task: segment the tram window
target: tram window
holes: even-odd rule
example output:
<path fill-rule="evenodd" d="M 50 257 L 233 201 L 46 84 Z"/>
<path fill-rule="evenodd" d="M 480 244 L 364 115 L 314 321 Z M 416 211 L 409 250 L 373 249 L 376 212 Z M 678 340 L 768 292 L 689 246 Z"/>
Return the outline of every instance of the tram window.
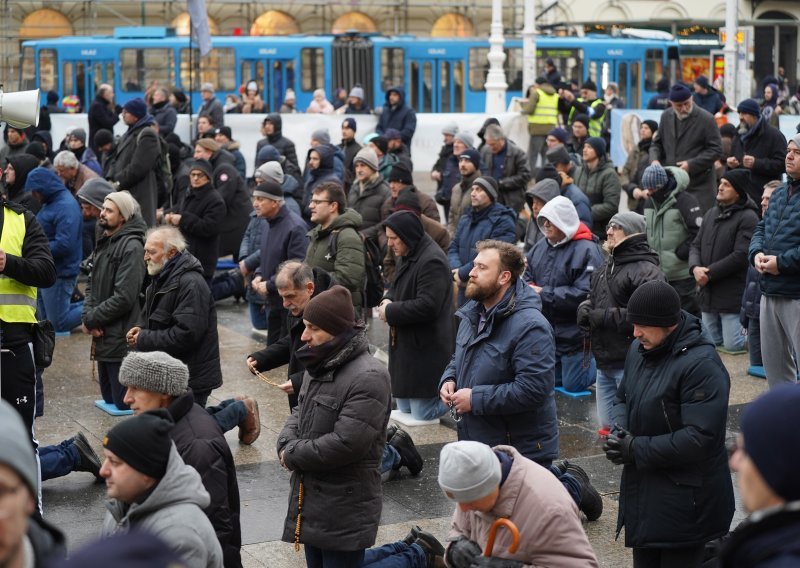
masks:
<path fill-rule="evenodd" d="M 628 108 L 642 108 L 642 104 L 640 68 L 640 62 L 631 62 L 630 72 L 631 82 L 630 98 L 627 102 Z"/>
<path fill-rule="evenodd" d="M 628 97 L 628 64 L 624 61 L 620 61 L 617 66 L 617 78 L 613 81 L 616 81 L 618 86 L 618 96 L 627 106 L 631 107 Z M 631 108 L 637 108 L 636 106 Z"/>
<path fill-rule="evenodd" d="M 454 105 L 453 112 L 464 112 L 464 101 L 465 97 L 464 88 L 464 63 L 462 59 L 454 63 L 453 70 L 454 96 Z"/>
<path fill-rule="evenodd" d="M 523 73 L 523 50 L 520 48 L 505 49 L 506 58 L 504 64 L 504 69 L 508 86 L 508 90 L 513 91 L 521 91 L 523 87 L 522 85 Z"/>
<path fill-rule="evenodd" d="M 588 68 L 588 78 L 597 85 L 598 83 L 598 76 L 597 61 L 590 61 Z M 579 84 L 581 84 L 585 81 L 581 78 Z"/>
<path fill-rule="evenodd" d="M 450 96 L 451 90 L 450 92 L 452 78 L 451 75 L 451 62 L 447 61 L 440 61 L 440 80 L 439 91 L 441 94 L 441 112 L 453 112 L 452 103 Z"/>
<path fill-rule="evenodd" d="M 383 92 L 393 86 L 405 84 L 404 69 L 404 50 L 401 48 L 381 48 L 381 88 Z"/>
<path fill-rule="evenodd" d="M 105 77 L 104 82 L 110 85 L 115 85 L 115 77 L 116 69 L 114 61 L 110 61 L 105 64 Z"/>
<path fill-rule="evenodd" d="M 301 89 L 304 91 L 313 91 L 319 88 L 324 88 L 324 52 L 322 48 L 305 48 L 301 50 Z"/>
<path fill-rule="evenodd" d="M 647 49 L 645 57 L 645 85 L 644 87 L 646 91 L 656 91 L 656 84 L 662 77 L 666 77 L 664 66 L 664 57 L 662 49 Z"/>
<path fill-rule="evenodd" d="M 552 59 L 556 68 L 561 74 L 564 81 L 575 81 L 580 85 L 583 81 L 582 74 L 583 50 L 575 48 L 552 48 L 548 49 L 537 49 L 536 58 L 538 62 L 543 62 L 547 59 Z"/>
<path fill-rule="evenodd" d="M 195 86 L 205 83 L 211 83 L 217 90 L 226 91 L 233 91 L 237 89 L 236 76 L 235 52 L 233 48 L 214 48 L 204 57 L 200 57 L 199 49 L 194 48 L 191 54 L 191 61 L 196 72 L 199 63 L 199 76 L 195 73 L 194 78 Z M 185 90 L 191 89 L 189 68 L 190 58 L 189 50 L 184 48 L 180 52 L 180 78 L 181 88 Z"/>
<path fill-rule="evenodd" d="M 141 49 L 125 48 L 120 50 L 120 83 L 122 92 L 141 92 L 146 90 L 150 85 L 157 84 L 164 87 L 171 87 L 174 83 L 174 57 L 173 50 L 164 48 L 149 48 Z"/>
<path fill-rule="evenodd" d="M 74 93 L 73 74 L 73 66 L 72 62 L 64 62 L 62 67 L 63 83 L 63 91 L 61 94 L 64 96 Z"/>
<path fill-rule="evenodd" d="M 39 77 L 39 83 L 38 88 L 44 91 L 57 90 L 58 80 L 58 72 L 56 51 L 52 49 L 41 49 L 38 55 Z M 36 86 L 30 87 L 35 88 Z"/>
<path fill-rule="evenodd" d="M 489 48 L 470 48 L 469 53 L 469 86 L 472 91 L 485 91 L 485 84 L 489 69 L 488 54 Z"/>
<path fill-rule="evenodd" d="M 20 90 L 31 90 L 37 88 L 35 81 L 35 68 L 34 49 L 31 47 L 24 47 L 22 54 L 20 86 Z"/>

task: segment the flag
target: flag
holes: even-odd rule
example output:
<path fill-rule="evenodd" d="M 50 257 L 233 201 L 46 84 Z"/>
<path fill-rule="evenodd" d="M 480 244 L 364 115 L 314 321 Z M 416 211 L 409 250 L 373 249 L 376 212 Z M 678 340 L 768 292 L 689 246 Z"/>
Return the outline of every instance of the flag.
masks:
<path fill-rule="evenodd" d="M 201 56 L 205 56 L 211 51 L 211 40 L 208 22 L 208 18 L 205 0 L 188 0 L 188 10 L 191 22 L 191 36 L 193 41 L 198 45 Z"/>

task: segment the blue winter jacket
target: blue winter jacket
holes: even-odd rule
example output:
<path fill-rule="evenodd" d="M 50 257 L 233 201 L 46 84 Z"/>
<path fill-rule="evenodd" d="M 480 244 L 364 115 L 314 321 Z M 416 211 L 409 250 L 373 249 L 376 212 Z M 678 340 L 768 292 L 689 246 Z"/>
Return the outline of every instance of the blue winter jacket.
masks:
<path fill-rule="evenodd" d="M 552 328 L 540 311 L 541 303 L 537 294 L 520 279 L 511 286 L 499 303 L 486 313 L 486 323 L 479 332 L 478 327 L 483 305 L 475 301 L 469 301 L 456 314 L 460 319 L 455 352 L 443 374 L 440 386 L 448 380 L 456 380 L 456 389 L 471 388 L 471 409 L 457 424 L 459 440 L 474 440 L 493 446 L 501 444 L 511 445 L 526 457 L 548 467 L 559 453 L 554 384 L 555 348 Z"/>
<path fill-rule="evenodd" d="M 448 253 L 450 268 L 459 270 L 459 277 L 462 281 L 466 281 L 473 266 L 473 261 L 477 254 L 475 246 L 478 241 L 489 239 L 494 239 L 514 244 L 516 240 L 516 213 L 499 203 L 495 202 L 482 210 L 478 211 L 468 207 L 459 219 L 454 237 L 449 246 Z"/>
<path fill-rule="evenodd" d="M 762 274 L 761 289 L 764 294 L 770 296 L 779 296 L 794 299 L 800 298 L 800 179 L 782 185 L 775 190 L 770 199 L 769 207 L 754 231 L 750 244 L 748 257 L 751 265 L 756 254 L 761 252 L 767 255 L 777 255 L 779 275 Z M 788 190 L 793 187 L 791 195 Z"/>
<path fill-rule="evenodd" d="M 553 247 L 546 238 L 540 239 L 527 254 L 528 264 L 523 278 L 526 283 L 542 287 L 541 293 L 542 312 L 553 327 L 555 332 L 557 356 L 561 356 L 574 353 L 582 349 L 584 334 L 577 325 L 577 309 L 579 304 L 587 299 L 591 286 L 591 278 L 594 271 L 603 265 L 603 256 L 598 243 L 598 239 L 583 223 L 571 241 Z"/>
<path fill-rule="evenodd" d="M 65 278 L 77 276 L 82 256 L 82 216 L 77 200 L 73 197 L 60 178 L 52 171 L 42 167 L 37 167 L 28 174 L 24 191 L 35 191 L 41 195 L 42 207 L 36 216 L 48 239 L 58 278 Z"/>
<path fill-rule="evenodd" d="M 283 206 L 273 219 L 267 219 L 267 226 L 263 228 L 260 243 L 260 264 L 256 274 L 261 276 L 267 283 L 267 298 L 270 305 L 278 308 L 282 307 L 282 300 L 278 294 L 275 282 L 275 273 L 278 266 L 285 261 L 295 259 L 304 260 L 308 246 L 307 227 L 305 222 L 300 216 Z"/>
<path fill-rule="evenodd" d="M 415 110 L 406 104 L 404 88 L 401 86 L 393 86 L 386 91 L 386 101 L 376 127 L 376 133 L 383 135 L 389 129 L 395 129 L 400 131 L 403 142 L 410 147 L 412 138 L 415 132 L 417 120 Z M 389 94 L 394 91 L 400 95 L 400 103 L 395 107 L 391 107 L 389 101 Z"/>

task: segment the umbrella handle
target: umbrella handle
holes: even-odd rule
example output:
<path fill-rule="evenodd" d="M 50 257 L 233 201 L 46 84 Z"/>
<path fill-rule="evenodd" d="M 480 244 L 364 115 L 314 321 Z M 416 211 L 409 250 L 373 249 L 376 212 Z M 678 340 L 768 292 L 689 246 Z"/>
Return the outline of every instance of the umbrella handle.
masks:
<path fill-rule="evenodd" d="M 491 526 L 487 543 L 484 553 L 484 557 L 491 557 L 495 539 L 498 528 L 502 526 L 506 528 L 511 534 L 512 538 L 512 542 L 508 550 L 510 553 L 514 553 L 518 549 L 520 541 L 519 531 L 515 524 L 510 520 L 506 518 L 498 518 Z"/>

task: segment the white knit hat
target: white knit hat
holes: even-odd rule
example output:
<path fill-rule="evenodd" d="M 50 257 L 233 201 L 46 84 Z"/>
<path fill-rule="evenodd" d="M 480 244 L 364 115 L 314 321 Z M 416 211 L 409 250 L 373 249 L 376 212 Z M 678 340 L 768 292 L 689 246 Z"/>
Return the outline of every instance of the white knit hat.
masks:
<path fill-rule="evenodd" d="M 483 443 L 472 441 L 458 441 L 446 445 L 441 449 L 438 481 L 440 486 L 448 498 L 456 502 L 467 503 L 484 498 L 499 487 L 502 475 L 500 462 L 491 447 Z"/>

